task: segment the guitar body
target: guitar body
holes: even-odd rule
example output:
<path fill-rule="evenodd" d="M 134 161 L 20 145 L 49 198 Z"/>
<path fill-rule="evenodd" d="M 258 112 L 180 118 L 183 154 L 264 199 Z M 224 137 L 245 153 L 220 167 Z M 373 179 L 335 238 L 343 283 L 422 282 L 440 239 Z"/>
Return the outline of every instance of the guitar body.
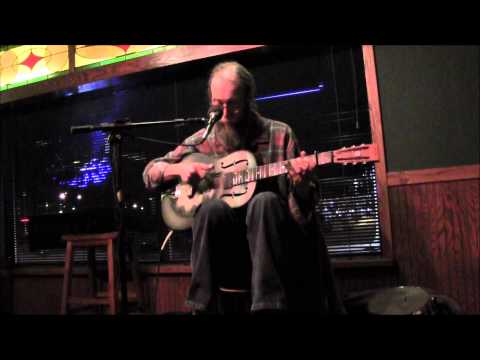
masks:
<path fill-rule="evenodd" d="M 214 186 L 208 190 L 201 192 L 195 191 L 193 186 L 188 183 L 179 183 L 172 192 L 163 194 L 161 202 L 162 215 L 166 225 L 173 230 L 184 230 L 190 228 L 193 222 L 193 217 L 198 207 L 204 202 L 211 199 L 220 199 L 227 203 L 230 207 L 235 208 L 240 207 L 247 203 L 253 195 L 256 186 L 256 182 L 251 182 L 245 183 L 224 189 L 224 173 L 236 172 L 256 167 L 256 160 L 252 153 L 247 151 L 241 150 L 219 159 L 198 153 L 191 154 L 183 159 L 181 163 L 198 162 L 210 164 L 214 164 L 214 169 L 211 171 L 219 175 L 215 177 Z"/>
<path fill-rule="evenodd" d="M 295 159 L 257 166 L 254 155 L 248 151 L 240 150 L 222 158 L 215 158 L 203 154 L 195 153 L 185 157 L 182 163 L 196 162 L 214 164 L 214 169 L 207 174 L 204 179 L 191 180 L 187 183 L 180 183 L 171 191 L 162 195 L 161 206 L 162 214 L 165 224 L 173 230 L 185 230 L 192 226 L 195 212 L 202 203 L 211 199 L 220 199 L 226 202 L 230 207 L 235 208 L 242 206 L 248 202 L 255 192 L 256 181 L 287 173 L 291 161 L 295 161 Z M 378 152 L 375 144 L 362 145 L 319 153 L 303 157 L 302 161 L 309 161 L 312 167 L 330 163 L 345 164 L 352 164 L 365 163 L 369 161 L 378 161 Z"/>

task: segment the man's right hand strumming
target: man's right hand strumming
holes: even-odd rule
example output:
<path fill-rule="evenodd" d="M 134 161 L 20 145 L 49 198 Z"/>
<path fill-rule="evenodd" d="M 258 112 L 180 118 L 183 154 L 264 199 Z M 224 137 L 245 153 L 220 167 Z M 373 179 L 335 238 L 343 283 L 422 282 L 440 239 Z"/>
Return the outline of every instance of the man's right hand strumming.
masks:
<path fill-rule="evenodd" d="M 194 162 L 190 163 L 185 163 L 169 164 L 166 168 L 164 174 L 164 180 L 168 181 L 173 179 L 179 176 L 182 182 L 187 182 L 193 177 L 203 178 L 207 173 L 213 169 L 213 164 L 209 164 Z"/>

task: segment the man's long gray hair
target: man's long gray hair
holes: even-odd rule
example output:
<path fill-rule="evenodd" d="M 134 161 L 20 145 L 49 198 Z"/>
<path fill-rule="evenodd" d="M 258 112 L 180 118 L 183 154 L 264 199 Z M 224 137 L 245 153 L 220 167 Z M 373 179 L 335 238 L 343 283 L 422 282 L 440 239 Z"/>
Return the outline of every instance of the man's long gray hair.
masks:
<path fill-rule="evenodd" d="M 238 84 L 240 88 L 244 95 L 244 101 L 249 113 L 258 114 L 257 106 L 255 98 L 255 94 L 256 90 L 255 81 L 253 76 L 244 66 L 237 62 L 233 61 L 218 63 L 211 71 L 208 83 L 208 99 L 211 104 L 211 83 L 213 78 L 216 73 L 227 68 L 232 67 L 234 70 L 238 80 Z"/>

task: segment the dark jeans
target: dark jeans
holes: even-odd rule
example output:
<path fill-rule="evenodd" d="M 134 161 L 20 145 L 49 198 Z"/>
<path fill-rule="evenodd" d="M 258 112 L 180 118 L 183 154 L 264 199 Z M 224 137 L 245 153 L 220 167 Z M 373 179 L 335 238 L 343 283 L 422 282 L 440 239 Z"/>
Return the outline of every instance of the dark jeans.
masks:
<path fill-rule="evenodd" d="M 272 192 L 262 192 L 254 196 L 246 206 L 234 210 L 221 200 L 212 200 L 203 204 L 196 213 L 193 225 L 193 241 L 191 257 L 192 271 L 191 285 L 186 303 L 196 310 L 207 310 L 219 287 L 228 287 L 247 286 L 252 292 L 252 311 L 267 309 L 286 309 L 287 303 L 285 284 L 288 261 L 289 243 L 293 221 L 290 216 L 287 205 L 278 195 Z"/>

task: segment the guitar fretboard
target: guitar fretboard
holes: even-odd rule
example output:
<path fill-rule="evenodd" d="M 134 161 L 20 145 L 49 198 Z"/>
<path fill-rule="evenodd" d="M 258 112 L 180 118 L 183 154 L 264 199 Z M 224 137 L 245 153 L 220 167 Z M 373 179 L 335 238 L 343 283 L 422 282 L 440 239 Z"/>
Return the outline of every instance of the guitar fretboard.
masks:
<path fill-rule="evenodd" d="M 226 189 L 243 184 L 260 180 L 281 175 L 288 173 L 288 160 L 278 162 L 262 165 L 261 165 L 240 171 L 224 173 L 224 188 Z M 331 162 L 331 152 L 323 152 L 323 153 L 304 156 L 310 161 L 312 161 L 319 165 Z"/>

